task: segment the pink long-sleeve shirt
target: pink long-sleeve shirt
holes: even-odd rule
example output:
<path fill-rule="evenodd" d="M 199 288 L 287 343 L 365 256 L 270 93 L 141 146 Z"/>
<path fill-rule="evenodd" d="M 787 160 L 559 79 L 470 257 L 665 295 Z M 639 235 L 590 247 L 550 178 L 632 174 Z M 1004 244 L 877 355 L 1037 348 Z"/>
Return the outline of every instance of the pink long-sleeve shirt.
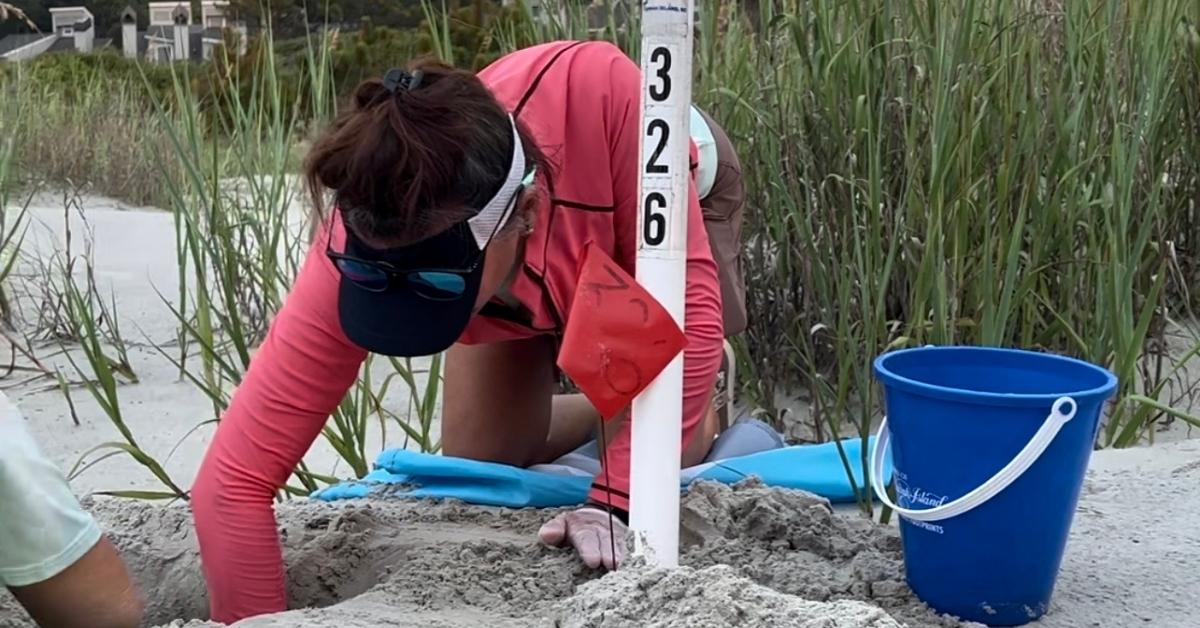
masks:
<path fill-rule="evenodd" d="M 325 238 L 317 236 L 290 291 L 221 422 L 192 489 L 191 498 L 213 619 L 228 623 L 250 616 L 286 610 L 284 571 L 272 505 L 273 496 L 311 446 L 331 414 L 351 386 L 367 353 L 347 340 L 339 325 L 337 299 L 340 277 L 324 254 Z M 641 79 L 640 68 L 616 47 L 602 42 L 557 42 L 527 48 L 505 56 L 478 74 L 500 102 L 522 120 L 553 164 L 552 195 L 539 207 L 533 232 L 526 244 L 523 265 L 509 289 L 530 316 L 521 321 L 476 315 L 459 341 L 467 345 L 561 333 L 573 299 L 584 244 L 595 242 L 631 275 L 636 271 Z M 683 422 L 682 440 L 685 447 L 705 417 L 721 356 L 723 330 L 719 284 L 693 181 L 688 206 Z M 591 491 L 590 498 L 628 509 L 630 438 L 628 423 L 606 450 L 605 473 Z M 331 226 L 334 246 L 340 250 L 345 233 L 336 219 Z"/>

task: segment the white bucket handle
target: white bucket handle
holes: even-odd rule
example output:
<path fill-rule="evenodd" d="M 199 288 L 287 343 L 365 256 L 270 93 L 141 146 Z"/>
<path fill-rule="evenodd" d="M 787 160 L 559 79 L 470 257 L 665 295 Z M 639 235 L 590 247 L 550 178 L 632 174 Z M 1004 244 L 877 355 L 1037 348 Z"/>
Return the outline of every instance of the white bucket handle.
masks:
<path fill-rule="evenodd" d="M 881 423 L 872 451 L 872 463 L 870 467 L 870 480 L 875 494 L 882 503 L 904 517 L 921 522 L 940 521 L 966 513 L 987 502 L 1017 479 L 1037 461 L 1054 439 L 1063 426 L 1075 416 L 1078 405 L 1072 397 L 1061 397 L 1054 402 L 1050 413 L 1036 434 L 1014 459 L 992 477 L 974 490 L 951 502 L 927 509 L 915 510 L 900 507 L 889 498 L 882 480 L 884 473 L 884 456 L 890 443 L 886 415 Z"/>

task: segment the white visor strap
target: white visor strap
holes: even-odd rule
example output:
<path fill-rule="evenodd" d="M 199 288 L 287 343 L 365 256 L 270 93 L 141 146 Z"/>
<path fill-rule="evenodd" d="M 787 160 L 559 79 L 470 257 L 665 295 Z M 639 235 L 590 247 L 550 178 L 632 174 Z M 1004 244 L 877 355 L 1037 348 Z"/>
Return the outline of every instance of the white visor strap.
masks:
<path fill-rule="evenodd" d="M 488 203 L 474 216 L 468 220 L 473 235 L 479 249 L 483 250 L 494 235 L 502 229 L 514 210 L 515 196 L 525 176 L 525 157 L 521 140 L 514 120 L 510 114 L 509 119 L 513 135 L 513 152 L 509 170 L 505 182 Z"/>

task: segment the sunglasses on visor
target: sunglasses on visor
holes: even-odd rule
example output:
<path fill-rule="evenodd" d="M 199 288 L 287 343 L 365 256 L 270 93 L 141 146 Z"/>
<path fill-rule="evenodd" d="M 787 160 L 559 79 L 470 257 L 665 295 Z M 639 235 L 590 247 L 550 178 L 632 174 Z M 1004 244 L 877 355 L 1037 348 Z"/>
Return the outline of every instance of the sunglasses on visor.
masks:
<path fill-rule="evenodd" d="M 327 241 L 326 255 L 344 278 L 363 290 L 380 293 L 389 291 L 404 286 L 423 298 L 434 301 L 452 301 L 461 298 L 466 291 L 467 283 L 466 277 L 477 270 L 484 257 L 483 252 L 504 224 L 498 222 L 471 264 L 461 268 L 400 269 L 386 261 L 365 259 L 333 251 L 330 247 L 332 236 Z M 506 210 L 510 218 L 513 207 L 518 201 L 523 190 L 533 183 L 536 171 L 532 168 L 514 192 Z"/>
<path fill-rule="evenodd" d="M 436 301 L 452 301 L 462 297 L 466 288 L 466 276 L 475 271 L 483 257 L 482 251 L 469 267 L 456 269 L 435 269 L 401 270 L 384 261 L 363 259 L 327 250 L 327 254 L 343 277 L 365 291 L 382 293 L 404 286 L 425 299 Z"/>

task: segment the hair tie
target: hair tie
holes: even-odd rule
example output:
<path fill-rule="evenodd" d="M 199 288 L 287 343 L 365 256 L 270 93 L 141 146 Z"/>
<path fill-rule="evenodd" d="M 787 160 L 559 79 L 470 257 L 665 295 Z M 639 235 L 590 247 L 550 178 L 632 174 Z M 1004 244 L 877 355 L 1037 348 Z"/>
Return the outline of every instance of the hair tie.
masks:
<path fill-rule="evenodd" d="M 412 91 L 418 87 L 423 77 L 422 71 L 418 70 L 411 73 L 405 70 L 397 68 L 393 68 L 386 73 L 383 80 L 384 87 L 393 95 L 397 94 L 399 90 Z"/>

